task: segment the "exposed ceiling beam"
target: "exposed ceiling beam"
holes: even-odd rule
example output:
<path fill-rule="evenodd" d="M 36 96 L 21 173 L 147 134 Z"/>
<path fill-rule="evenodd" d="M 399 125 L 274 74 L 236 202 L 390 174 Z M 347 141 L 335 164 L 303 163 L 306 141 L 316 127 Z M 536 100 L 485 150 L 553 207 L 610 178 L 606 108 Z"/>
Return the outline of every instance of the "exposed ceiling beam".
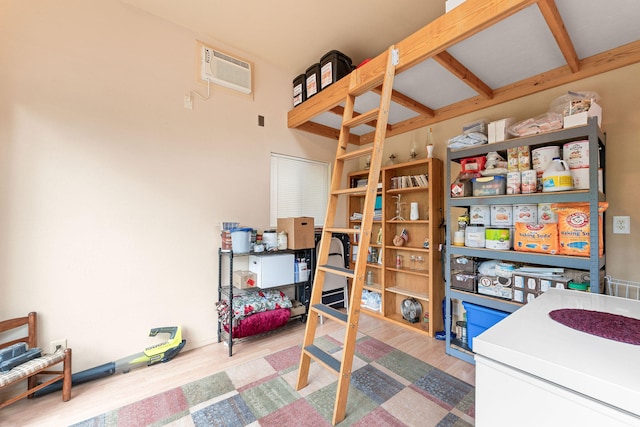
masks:
<path fill-rule="evenodd" d="M 488 99 L 478 96 L 436 110 L 436 116 L 432 118 L 420 116 L 392 125 L 392 130 L 386 134 L 389 137 L 424 127 L 443 121 L 529 95 L 569 83 L 640 62 L 640 41 L 636 41 L 584 59 L 580 61 L 580 69 L 576 74 L 567 66 L 560 67 L 549 71 L 494 90 L 494 99 Z M 360 137 L 359 146 L 372 142 L 373 132 Z"/>
<path fill-rule="evenodd" d="M 300 130 L 317 135 L 337 140 L 339 137 L 340 132 L 339 129 L 335 129 L 328 126 L 308 121 L 299 126 L 297 129 Z M 355 145 L 360 145 L 360 136 L 353 134 L 349 134 L 349 143 Z"/>
<path fill-rule="evenodd" d="M 431 117 L 435 116 L 434 110 L 401 93 L 401 92 L 392 89 L 392 94 L 391 96 L 392 102 L 405 107 L 414 111 L 422 115 L 425 115 Z M 381 94 L 382 87 L 378 86 L 372 91 L 378 94 Z"/>
<path fill-rule="evenodd" d="M 435 55 L 433 59 L 477 92 L 486 98 L 491 99 L 493 96 L 493 92 L 491 88 L 468 69 L 450 54 L 446 50 Z"/>
<path fill-rule="evenodd" d="M 579 59 L 574 47 L 571 39 L 564 25 L 563 21 L 555 3 L 554 0 L 539 0 L 538 6 L 552 33 L 569 67 L 574 73 L 579 71 Z"/>
<path fill-rule="evenodd" d="M 329 110 L 332 113 L 338 115 L 342 117 L 344 114 L 344 107 L 340 106 L 337 106 Z M 365 124 L 375 128 L 377 124 L 377 120 L 372 120 L 369 122 L 365 123 Z M 361 115 L 361 113 L 354 111 L 353 116 L 356 117 L 360 115 Z M 391 125 L 387 124 L 387 130 L 391 130 Z"/>
<path fill-rule="evenodd" d="M 476 90 L 479 95 L 433 110 L 420 104 L 403 94 L 396 92 L 393 102 L 411 109 L 418 113 L 415 117 L 387 126 L 388 137 L 432 125 L 436 123 L 589 77 L 640 62 L 640 40 L 579 60 L 570 38 L 553 0 L 469 0 L 464 4 L 457 7 L 395 45 L 399 52 L 399 63 L 396 68 L 396 75 L 426 59 L 433 58 Z M 449 54 L 447 48 L 534 4 L 538 5 L 568 64 L 499 88 L 492 89 Z M 312 98 L 299 105 L 288 113 L 288 126 L 302 129 L 301 125 L 324 112 L 329 111 L 343 102 L 348 93 L 350 80 L 374 91 L 379 90 L 372 82 L 378 82 L 385 71 L 386 54 L 381 54 L 353 72 L 350 79 L 341 79 L 325 90 L 321 96 Z M 305 126 L 303 130 L 320 132 L 327 137 L 330 133 L 337 140 L 340 129 L 331 129 L 325 126 L 318 128 Z M 375 132 L 371 132 L 356 138 L 352 135 L 348 142 L 360 145 L 372 143 Z"/>
<path fill-rule="evenodd" d="M 396 68 L 396 74 L 445 50 L 457 43 L 536 3 L 536 0 L 480 0 L 473 2 L 469 1 L 444 14 L 395 45 L 399 52 L 399 63 Z M 303 123 L 324 112 L 340 104 L 345 98 L 349 87 L 350 79 L 343 78 L 322 91 L 323 96 L 313 96 L 288 112 L 288 127 L 297 128 Z M 364 84 L 374 82 L 380 82 L 386 68 L 387 53 L 385 52 L 353 71 L 351 77 Z M 369 88 L 377 87 L 379 83 Z"/>

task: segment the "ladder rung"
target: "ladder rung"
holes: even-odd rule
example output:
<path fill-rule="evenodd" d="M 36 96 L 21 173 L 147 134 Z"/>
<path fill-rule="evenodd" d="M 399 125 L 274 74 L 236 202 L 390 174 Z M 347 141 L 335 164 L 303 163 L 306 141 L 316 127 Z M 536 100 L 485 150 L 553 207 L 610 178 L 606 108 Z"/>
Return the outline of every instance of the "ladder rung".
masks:
<path fill-rule="evenodd" d="M 354 278 L 354 271 L 352 270 L 341 267 L 325 264 L 323 265 L 318 265 L 319 270 L 342 276 L 349 278 Z"/>
<path fill-rule="evenodd" d="M 307 346 L 302 349 L 314 359 L 326 366 L 328 368 L 335 372 L 333 373 L 339 374 L 341 369 L 341 362 L 335 359 L 334 357 L 322 350 L 318 347 L 312 344 L 312 345 Z"/>
<path fill-rule="evenodd" d="M 362 230 L 358 228 L 359 229 L 349 228 L 325 228 L 323 231 L 330 233 L 351 234 L 359 234 Z"/>
<path fill-rule="evenodd" d="M 363 157 L 368 155 L 372 153 L 373 151 L 373 146 L 369 146 L 362 149 L 360 149 L 348 152 L 337 157 L 337 159 L 342 160 L 348 160 Z"/>
<path fill-rule="evenodd" d="M 348 323 L 348 314 L 335 309 L 329 306 L 322 304 L 315 304 L 310 307 L 321 314 L 325 315 L 330 318 L 343 323 L 346 324 Z"/>
<path fill-rule="evenodd" d="M 366 194 L 367 190 L 367 187 L 356 187 L 352 188 L 348 188 L 340 189 L 336 190 L 331 193 L 333 195 L 357 195 L 362 194 L 362 195 Z"/>
<path fill-rule="evenodd" d="M 345 121 L 343 122 L 343 126 L 350 129 L 354 128 L 362 124 L 364 124 L 376 119 L 378 118 L 379 108 L 374 108 L 374 109 Z"/>

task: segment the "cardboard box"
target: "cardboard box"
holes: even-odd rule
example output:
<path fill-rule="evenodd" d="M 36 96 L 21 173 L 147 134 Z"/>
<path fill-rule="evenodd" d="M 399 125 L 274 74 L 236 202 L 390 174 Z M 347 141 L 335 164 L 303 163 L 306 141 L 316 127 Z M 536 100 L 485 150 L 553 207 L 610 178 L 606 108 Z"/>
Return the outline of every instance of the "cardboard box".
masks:
<path fill-rule="evenodd" d="M 479 275 L 477 285 L 477 293 L 512 300 L 513 297 L 512 278 L 505 278 L 494 276 Z"/>
<path fill-rule="evenodd" d="M 585 125 L 588 123 L 588 119 L 592 117 L 597 117 L 598 122 L 598 126 L 601 127 L 602 115 L 602 108 L 596 102 L 592 102 L 590 107 L 588 111 L 583 112 L 567 116 L 564 117 L 564 128 L 568 128 L 572 127 Z"/>
<path fill-rule="evenodd" d="M 564 289 L 568 289 L 571 279 L 564 277 L 541 277 L 539 280 L 540 284 L 539 288 L 541 293 L 546 291 L 551 288 Z"/>
<path fill-rule="evenodd" d="M 277 232 L 284 231 L 287 233 L 287 245 L 288 249 L 306 249 L 315 247 L 314 222 L 313 217 L 292 217 L 288 218 L 278 218 L 277 223 Z"/>
<path fill-rule="evenodd" d="M 290 317 L 302 316 L 302 315 L 306 314 L 306 309 L 305 305 L 296 300 L 292 300 L 292 307 L 290 311 Z"/>
<path fill-rule="evenodd" d="M 523 289 L 514 288 L 513 293 L 513 301 L 519 303 L 526 304 L 530 302 L 542 294 L 541 292 L 530 292 Z"/>
<path fill-rule="evenodd" d="M 233 271 L 233 286 L 240 289 L 247 289 L 256 287 L 257 279 L 256 274 L 250 271 L 244 270 Z"/>
<path fill-rule="evenodd" d="M 472 184 L 470 180 L 465 179 L 463 180 L 457 180 L 451 184 L 451 197 L 466 197 L 471 196 L 472 192 Z"/>
<path fill-rule="evenodd" d="M 540 292 L 540 276 L 528 274 L 520 273 L 515 273 L 513 276 L 514 287 L 521 289 L 528 292 Z"/>
<path fill-rule="evenodd" d="M 508 132 L 508 128 L 515 122 L 515 118 L 511 117 L 512 118 L 506 118 L 495 121 L 489 123 L 488 128 L 488 143 L 492 143 L 504 141 L 511 137 Z"/>

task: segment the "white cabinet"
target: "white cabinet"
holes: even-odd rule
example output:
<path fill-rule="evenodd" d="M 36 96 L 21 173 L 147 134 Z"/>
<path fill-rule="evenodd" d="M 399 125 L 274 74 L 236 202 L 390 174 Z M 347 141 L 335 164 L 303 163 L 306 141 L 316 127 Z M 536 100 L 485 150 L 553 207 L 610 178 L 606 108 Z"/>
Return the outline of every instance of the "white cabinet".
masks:
<path fill-rule="evenodd" d="M 583 309 L 640 319 L 640 301 L 570 290 L 551 289 L 476 338 L 473 343 L 476 354 L 476 426 L 535 426 L 576 425 L 583 426 L 640 426 L 640 370 L 636 367 L 640 357 L 640 346 L 595 336 L 558 323 L 549 316 L 549 312 L 560 309 Z"/>
<path fill-rule="evenodd" d="M 294 275 L 295 263 L 294 254 L 288 253 L 286 254 L 260 255 L 250 255 L 249 260 L 249 271 L 256 273 L 256 286 L 263 289 L 286 285 L 294 282 Z"/>

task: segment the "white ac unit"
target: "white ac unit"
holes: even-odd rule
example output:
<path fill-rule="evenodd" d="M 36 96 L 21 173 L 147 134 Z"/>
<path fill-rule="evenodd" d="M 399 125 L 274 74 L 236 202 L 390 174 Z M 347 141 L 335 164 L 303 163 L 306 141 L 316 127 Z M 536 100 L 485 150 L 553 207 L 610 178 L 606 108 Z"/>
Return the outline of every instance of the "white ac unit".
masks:
<path fill-rule="evenodd" d="M 252 93 L 252 67 L 250 63 L 231 56 L 206 46 L 201 46 L 201 67 L 200 76 L 202 80 L 207 81 L 247 94 Z"/>

